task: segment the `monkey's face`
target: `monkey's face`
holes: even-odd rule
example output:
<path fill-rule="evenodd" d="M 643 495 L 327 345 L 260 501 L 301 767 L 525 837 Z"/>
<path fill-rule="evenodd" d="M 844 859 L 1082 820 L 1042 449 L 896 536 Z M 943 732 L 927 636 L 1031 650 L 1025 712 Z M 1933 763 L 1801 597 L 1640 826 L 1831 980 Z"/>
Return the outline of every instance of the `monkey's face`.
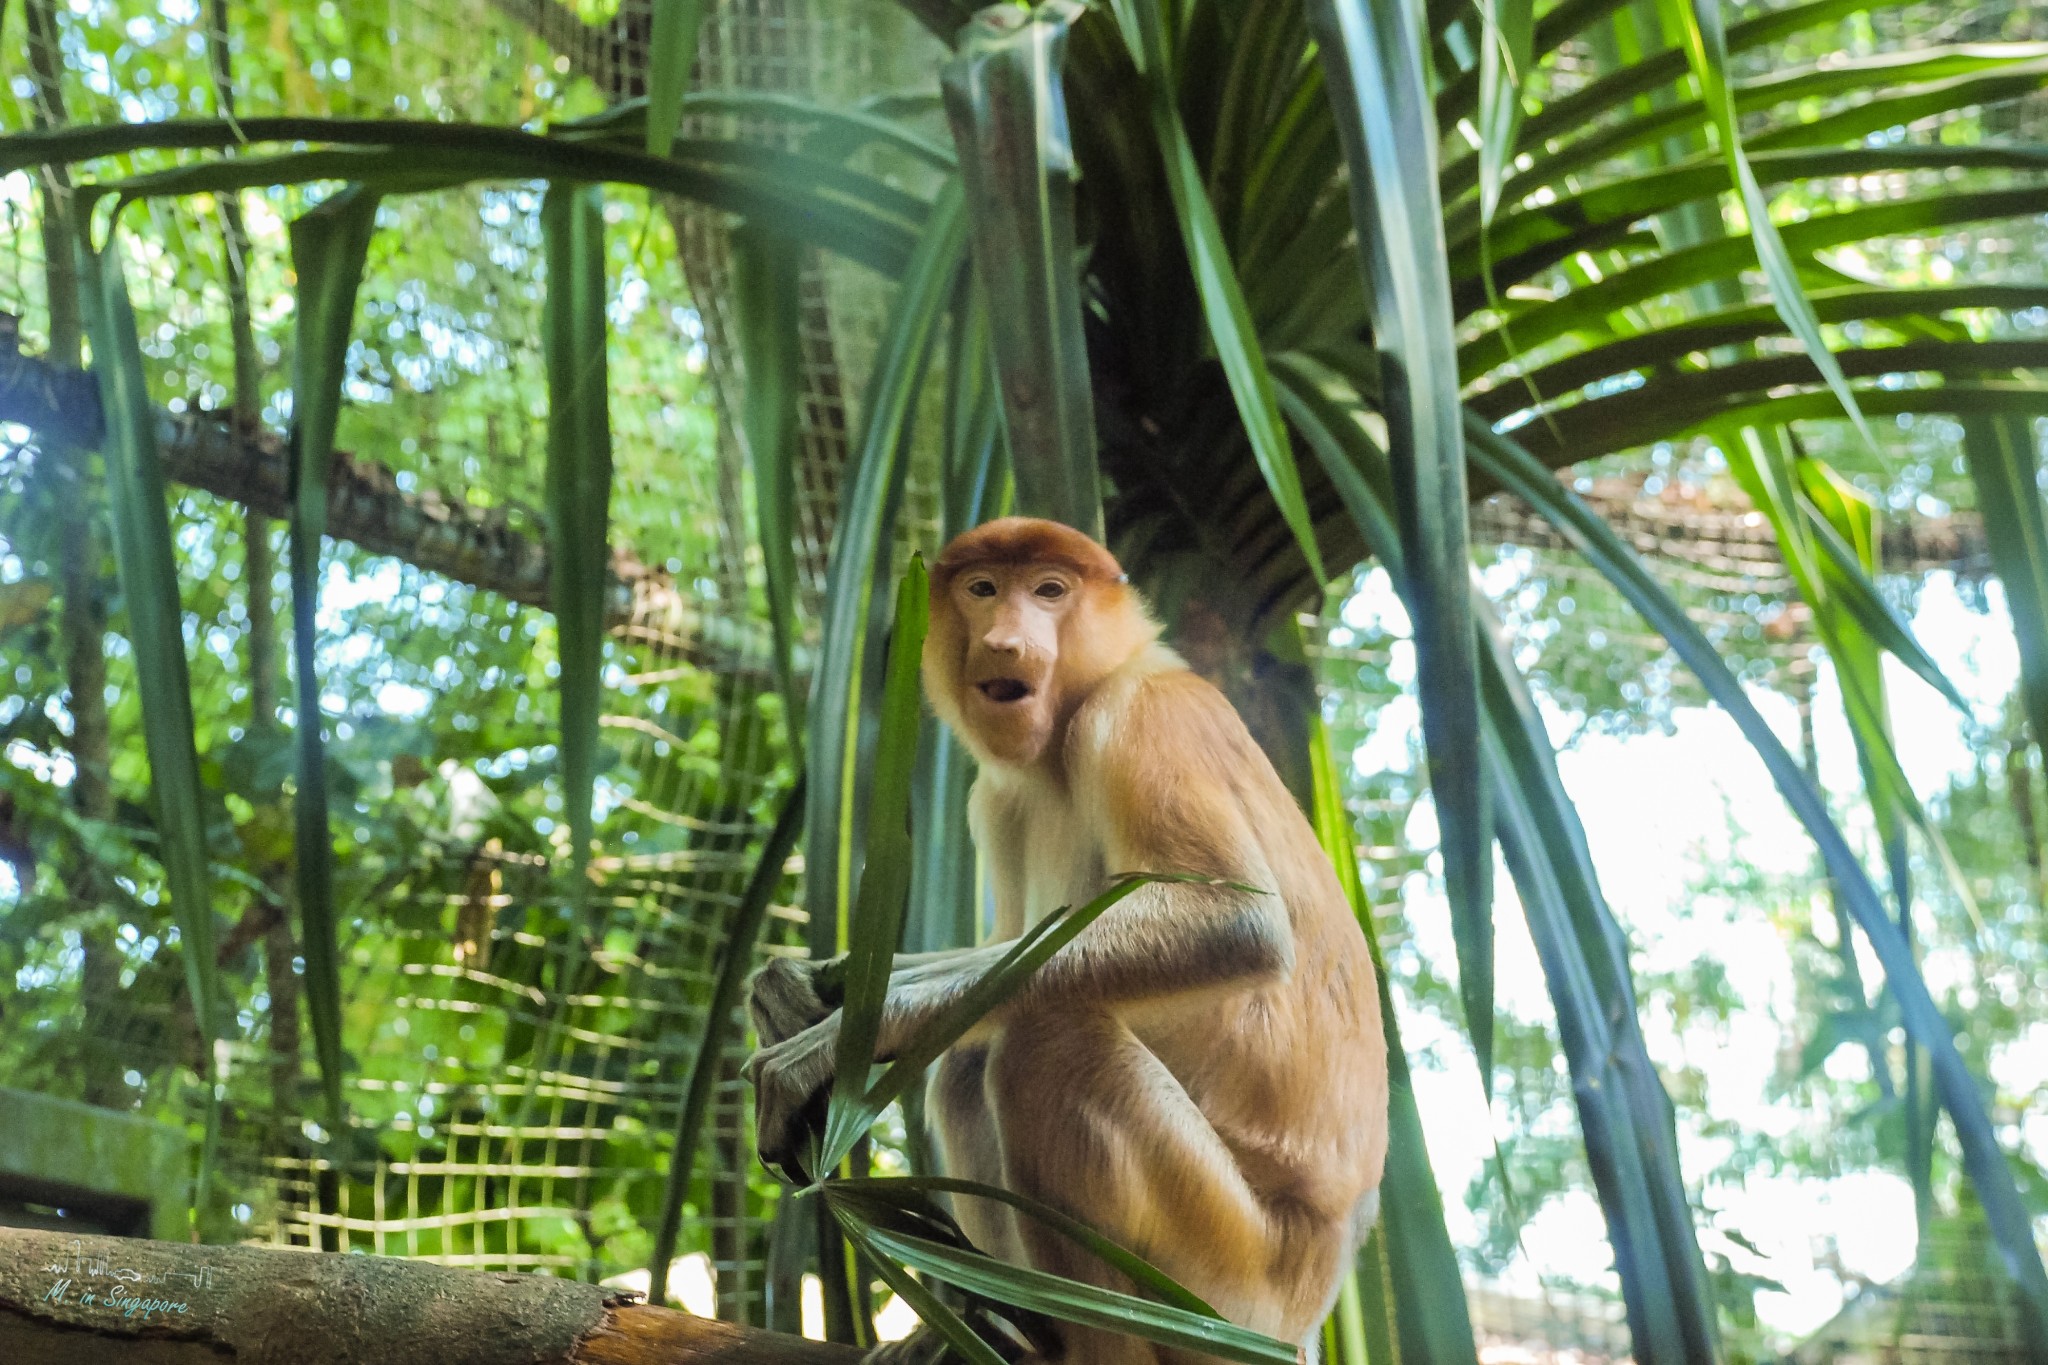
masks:
<path fill-rule="evenodd" d="M 964 628 L 958 702 L 961 716 L 990 755 L 1004 764 L 1027 765 L 1037 760 L 1052 737 L 1059 712 L 1059 663 L 1063 630 L 1085 587 L 1076 572 L 1059 564 L 992 564 L 968 567 L 952 581 L 950 596 Z"/>

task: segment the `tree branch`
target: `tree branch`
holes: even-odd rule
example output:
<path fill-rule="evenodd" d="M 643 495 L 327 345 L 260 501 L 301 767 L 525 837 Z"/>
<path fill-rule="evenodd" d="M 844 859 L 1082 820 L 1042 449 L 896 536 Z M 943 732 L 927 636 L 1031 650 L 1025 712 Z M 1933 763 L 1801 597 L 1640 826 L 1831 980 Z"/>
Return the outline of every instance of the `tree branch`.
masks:
<path fill-rule="evenodd" d="M 601 1286 L 538 1275 L 475 1272 L 396 1258 L 186 1244 L 0 1228 L 0 1361 L 57 1361 L 73 1365 L 211 1365 L 228 1358 L 240 1365 L 662 1365 L 856 1365 L 859 1350 L 642 1305 Z"/>
<path fill-rule="evenodd" d="M 548 606 L 549 564 L 547 547 L 512 525 L 504 510 L 448 501 L 436 492 L 406 493 L 388 466 L 336 451 L 330 481 L 329 534 L 373 553 L 391 555 L 415 566 L 531 606 Z M 276 519 L 289 515 L 287 442 L 274 432 L 237 424 L 227 413 L 160 414 L 159 453 L 169 480 L 209 492 Z M 91 449 L 105 434 L 96 383 L 90 372 L 63 367 L 13 349 L 11 332 L 0 326 L 0 418 Z M 617 622 L 629 617 L 635 592 L 674 592 L 668 577 L 622 552 L 615 556 L 607 615 Z"/>

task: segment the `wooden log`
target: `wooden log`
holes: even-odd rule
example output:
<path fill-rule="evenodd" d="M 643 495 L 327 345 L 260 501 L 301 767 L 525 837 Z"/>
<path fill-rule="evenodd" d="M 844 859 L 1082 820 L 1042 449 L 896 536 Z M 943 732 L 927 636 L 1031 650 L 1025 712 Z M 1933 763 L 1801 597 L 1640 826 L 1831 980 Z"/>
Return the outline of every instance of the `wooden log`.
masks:
<path fill-rule="evenodd" d="M 395 1258 L 248 1247 L 222 1247 L 0 1228 L 0 1361 L 13 1365 L 396 1365 L 857 1365 L 860 1351 L 630 1302 L 630 1296 L 600 1286 L 537 1275 L 478 1272 Z"/>

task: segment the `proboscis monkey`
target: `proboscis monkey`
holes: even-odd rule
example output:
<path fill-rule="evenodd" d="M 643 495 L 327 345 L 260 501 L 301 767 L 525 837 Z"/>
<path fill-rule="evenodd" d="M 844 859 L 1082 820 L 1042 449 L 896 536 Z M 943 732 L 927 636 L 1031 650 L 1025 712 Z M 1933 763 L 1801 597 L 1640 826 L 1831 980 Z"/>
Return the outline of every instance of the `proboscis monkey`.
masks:
<path fill-rule="evenodd" d="M 1087 902 L 1119 871 L 1189 872 L 1247 886 L 1150 883 L 1109 909 L 937 1062 L 927 1104 L 949 1173 L 1021 1192 L 1076 1216 L 1172 1275 L 1233 1320 L 1308 1349 L 1375 1215 L 1386 1142 L 1387 1071 L 1375 976 L 1361 930 L 1311 827 L 1228 701 L 1157 639 L 1159 631 L 1107 549 L 1056 523 L 1009 517 L 961 535 L 942 551 L 931 575 L 931 623 L 921 664 L 929 702 L 980 762 L 969 821 L 993 883 L 998 942 L 974 949 L 896 959 L 876 1050 L 880 1061 L 955 1001 L 1026 928 L 1060 907 Z M 831 1080 L 839 1020 L 814 964 L 780 960 L 755 977 L 750 1005 L 765 1048 L 751 1061 L 762 1158 L 780 1165 L 797 1147 L 805 1105 Z M 957 1199 L 957 1218 L 978 1246 L 999 1258 L 1114 1288 L 1130 1286 L 1075 1244 L 991 1200 Z M 1062 1325 L 1063 1359 L 1087 1365 L 1146 1365 L 1178 1354 L 1120 1334 Z"/>

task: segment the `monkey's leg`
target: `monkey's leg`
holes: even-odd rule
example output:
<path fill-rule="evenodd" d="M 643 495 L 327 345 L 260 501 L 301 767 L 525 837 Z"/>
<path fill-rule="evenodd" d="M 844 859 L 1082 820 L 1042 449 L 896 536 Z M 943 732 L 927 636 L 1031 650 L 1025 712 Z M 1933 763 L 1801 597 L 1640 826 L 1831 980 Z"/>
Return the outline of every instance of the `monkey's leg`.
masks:
<path fill-rule="evenodd" d="M 1298 1342 L 1314 1329 L 1320 1304 L 1303 1304 L 1303 1279 L 1334 1282 L 1344 1231 L 1254 1190 L 1236 1159 L 1176 1078 L 1112 1013 L 1068 1005 L 1009 1019 L 990 1050 L 984 1086 L 1001 1136 L 1005 1186 L 1071 1213 L 1160 1268 L 1235 1322 Z M 1060 1235 L 1022 1216 L 1015 1221 L 1026 1263 L 1054 1273 L 1130 1293 L 1130 1283 Z M 1062 1324 L 1070 1365 L 1150 1365 L 1202 1359 L 1116 1334 Z"/>
<path fill-rule="evenodd" d="M 1005 1183 L 999 1133 L 984 1090 L 988 1055 L 987 1047 L 955 1047 L 943 1055 L 934 1069 L 926 1103 L 947 1175 L 999 1187 Z M 950 1201 L 954 1216 L 975 1246 L 993 1257 L 1016 1264 L 1025 1263 L 1022 1245 L 1018 1238 L 1014 1211 L 994 1200 L 957 1196 Z"/>

